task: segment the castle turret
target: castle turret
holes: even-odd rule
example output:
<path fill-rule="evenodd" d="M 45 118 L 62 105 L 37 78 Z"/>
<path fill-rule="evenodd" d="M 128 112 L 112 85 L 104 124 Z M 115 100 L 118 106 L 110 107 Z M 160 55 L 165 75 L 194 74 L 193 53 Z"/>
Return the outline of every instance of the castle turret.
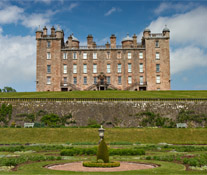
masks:
<path fill-rule="evenodd" d="M 63 38 L 63 33 L 59 25 L 56 31 L 55 30 L 56 36 L 56 38 L 60 38 L 59 39 Z"/>
<path fill-rule="evenodd" d="M 40 25 L 36 31 L 36 39 L 37 39 L 41 38 L 43 33 L 41 29 L 40 30 Z"/>
<path fill-rule="evenodd" d="M 144 38 L 150 37 L 151 32 L 150 29 L 146 28 L 143 33 Z"/>
<path fill-rule="evenodd" d="M 47 28 L 46 25 L 43 29 L 43 36 L 47 36 Z"/>
<path fill-rule="evenodd" d="M 127 34 L 127 37 L 123 38 L 122 41 L 122 47 L 125 48 L 132 48 L 133 46 L 133 38 L 128 35 L 130 34 Z"/>
<path fill-rule="evenodd" d="M 116 37 L 113 33 L 110 38 L 111 46 L 111 48 L 116 48 Z"/>
<path fill-rule="evenodd" d="M 51 37 L 55 37 L 55 30 L 54 26 L 52 26 L 51 31 Z"/>
<path fill-rule="evenodd" d="M 168 37 L 170 37 L 170 32 L 169 27 L 168 29 L 166 24 L 165 27 L 162 32 L 163 34 L 163 36 Z"/>

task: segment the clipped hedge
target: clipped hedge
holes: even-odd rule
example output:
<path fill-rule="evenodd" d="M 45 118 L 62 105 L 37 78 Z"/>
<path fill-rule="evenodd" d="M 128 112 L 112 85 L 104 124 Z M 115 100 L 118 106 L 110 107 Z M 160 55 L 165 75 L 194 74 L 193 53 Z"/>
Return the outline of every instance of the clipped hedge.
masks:
<path fill-rule="evenodd" d="M 96 155 L 97 151 L 97 147 L 91 148 L 75 148 L 71 147 L 70 149 L 63 149 L 60 153 L 61 156 L 68 156 L 85 155 Z M 126 155 L 145 155 L 145 151 L 141 149 L 109 149 L 109 154 L 110 156 L 117 155 L 125 156 Z"/>
<path fill-rule="evenodd" d="M 99 167 L 106 168 L 115 167 L 119 167 L 120 166 L 120 162 L 112 162 L 106 163 L 92 162 L 83 162 L 83 166 L 86 167 Z"/>

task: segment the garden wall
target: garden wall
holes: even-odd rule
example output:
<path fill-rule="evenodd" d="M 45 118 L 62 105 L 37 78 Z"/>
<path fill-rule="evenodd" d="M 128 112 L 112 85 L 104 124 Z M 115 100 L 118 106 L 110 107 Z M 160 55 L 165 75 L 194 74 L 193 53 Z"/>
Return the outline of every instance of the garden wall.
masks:
<path fill-rule="evenodd" d="M 187 111 L 195 111 L 196 114 L 207 114 L 207 100 L 194 100 L 166 101 L 162 100 L 150 101 L 100 101 L 78 101 L 74 100 L 70 101 L 64 100 L 57 101 L 57 100 L 51 101 L 53 100 L 13 100 L 15 101 L 7 100 L 0 100 L 0 106 L 4 103 L 11 104 L 13 108 L 11 124 L 12 121 L 19 122 L 21 126 L 24 119 L 16 121 L 16 115 L 24 113 L 33 114 L 39 111 L 45 111 L 49 113 L 54 113 L 60 116 L 66 115 L 70 113 L 72 114 L 72 120 L 76 121 L 71 123 L 71 125 L 82 126 L 87 126 L 90 121 L 96 121 L 100 124 L 101 123 L 108 126 L 127 127 L 137 127 L 141 119 L 139 114 L 143 112 L 152 112 L 158 114 L 162 117 L 170 118 L 174 120 L 180 111 L 183 109 Z"/>

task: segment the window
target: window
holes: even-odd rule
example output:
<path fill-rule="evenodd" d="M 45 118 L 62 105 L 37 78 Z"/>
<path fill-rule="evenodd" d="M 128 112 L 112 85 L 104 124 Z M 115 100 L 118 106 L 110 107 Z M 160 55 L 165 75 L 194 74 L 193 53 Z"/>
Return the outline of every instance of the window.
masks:
<path fill-rule="evenodd" d="M 157 88 L 157 91 L 160 91 L 160 88 Z"/>
<path fill-rule="evenodd" d="M 121 64 L 118 64 L 118 73 L 121 73 Z"/>
<path fill-rule="evenodd" d="M 140 85 L 143 85 L 143 76 L 140 76 Z"/>
<path fill-rule="evenodd" d="M 130 75 L 128 78 L 128 84 L 132 84 L 132 77 Z"/>
<path fill-rule="evenodd" d="M 77 59 L 77 53 L 75 51 L 73 54 L 73 59 Z"/>
<path fill-rule="evenodd" d="M 87 59 L 87 53 L 83 53 L 83 59 Z"/>
<path fill-rule="evenodd" d="M 117 58 L 120 59 L 121 57 L 121 52 L 118 52 L 117 54 Z"/>
<path fill-rule="evenodd" d="M 83 67 L 83 73 L 87 73 L 87 64 L 84 64 Z"/>
<path fill-rule="evenodd" d="M 67 77 L 64 77 L 64 84 L 67 84 Z"/>
<path fill-rule="evenodd" d="M 160 76 L 158 74 L 156 77 L 156 83 L 159 84 L 160 82 Z"/>
<path fill-rule="evenodd" d="M 110 84 L 111 80 L 110 81 L 110 76 L 105 77 L 107 78 L 107 84 Z"/>
<path fill-rule="evenodd" d="M 131 63 L 128 63 L 128 72 L 131 73 L 132 72 L 131 67 Z"/>
<path fill-rule="evenodd" d="M 47 78 L 47 84 L 51 84 L 51 77 L 49 75 Z"/>
<path fill-rule="evenodd" d="M 51 42 L 49 41 L 47 41 L 47 48 L 50 48 L 51 46 Z"/>
<path fill-rule="evenodd" d="M 93 64 L 93 73 L 97 73 L 97 64 Z"/>
<path fill-rule="evenodd" d="M 155 41 L 155 47 L 159 47 L 159 41 Z"/>
<path fill-rule="evenodd" d="M 110 70 L 110 64 L 107 64 L 107 73 L 108 73 L 112 72 Z"/>
<path fill-rule="evenodd" d="M 84 77 L 84 84 L 87 84 L 87 77 Z"/>
<path fill-rule="evenodd" d="M 139 55 L 139 59 L 143 59 L 143 52 L 140 52 Z"/>
<path fill-rule="evenodd" d="M 75 84 L 76 86 L 77 82 L 77 77 L 73 77 L 73 84 Z"/>
<path fill-rule="evenodd" d="M 51 59 L 51 53 L 49 52 L 47 52 L 47 59 Z"/>
<path fill-rule="evenodd" d="M 128 59 L 131 59 L 131 52 L 128 52 Z"/>
<path fill-rule="evenodd" d="M 122 84 L 122 79 L 121 78 L 123 77 L 119 76 L 118 77 L 118 84 Z"/>
<path fill-rule="evenodd" d="M 63 73 L 67 73 L 67 65 L 65 63 L 63 66 Z"/>
<path fill-rule="evenodd" d="M 67 59 L 67 53 L 63 53 L 63 59 Z"/>
<path fill-rule="evenodd" d="M 107 52 L 107 59 L 110 59 L 110 52 Z"/>
<path fill-rule="evenodd" d="M 94 84 L 97 84 L 97 77 L 94 77 Z"/>
<path fill-rule="evenodd" d="M 97 53 L 93 53 L 93 59 L 97 59 Z"/>
<path fill-rule="evenodd" d="M 156 52 L 156 58 L 157 60 L 160 59 L 160 55 L 159 52 Z"/>
<path fill-rule="evenodd" d="M 140 63 L 139 66 L 139 72 L 143 72 L 143 63 Z"/>
<path fill-rule="evenodd" d="M 47 73 L 51 73 L 51 65 L 47 65 Z"/>
<path fill-rule="evenodd" d="M 156 72 L 160 72 L 160 64 L 156 64 Z"/>
<path fill-rule="evenodd" d="M 75 63 L 73 66 L 73 73 L 77 73 L 77 65 Z"/>

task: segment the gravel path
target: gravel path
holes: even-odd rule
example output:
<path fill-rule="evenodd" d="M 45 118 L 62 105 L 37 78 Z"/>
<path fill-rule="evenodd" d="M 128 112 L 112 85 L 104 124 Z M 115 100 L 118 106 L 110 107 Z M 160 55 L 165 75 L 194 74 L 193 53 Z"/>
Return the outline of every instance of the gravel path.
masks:
<path fill-rule="evenodd" d="M 74 171 L 81 172 L 108 172 L 123 171 L 138 170 L 145 169 L 149 169 L 157 167 L 156 165 L 143 164 L 139 163 L 121 162 L 120 163 L 120 167 L 106 168 L 96 168 L 86 167 L 82 166 L 82 162 L 75 162 L 71 163 L 67 163 L 65 164 L 55 165 L 47 166 L 46 168 L 54 170 Z"/>

